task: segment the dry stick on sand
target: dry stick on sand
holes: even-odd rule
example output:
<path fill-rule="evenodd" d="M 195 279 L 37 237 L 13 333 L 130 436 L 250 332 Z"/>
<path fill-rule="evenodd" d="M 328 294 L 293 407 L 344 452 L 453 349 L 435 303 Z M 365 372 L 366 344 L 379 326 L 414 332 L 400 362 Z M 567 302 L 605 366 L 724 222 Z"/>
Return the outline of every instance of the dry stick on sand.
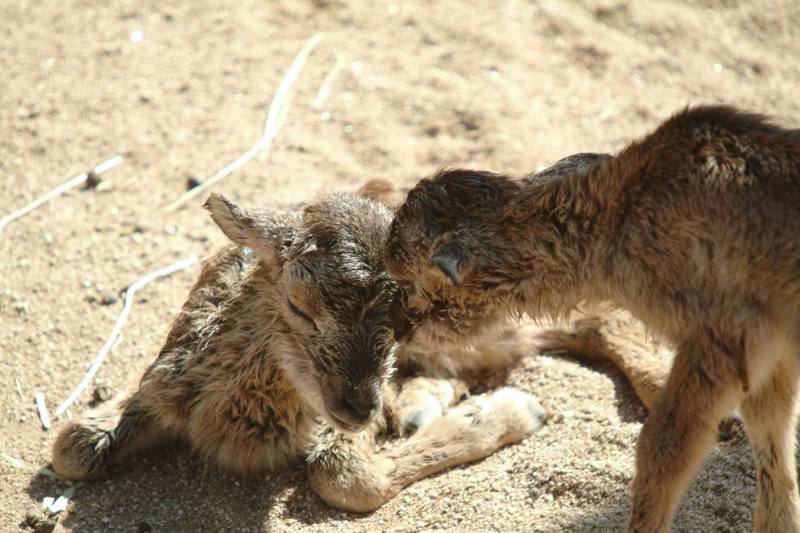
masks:
<path fill-rule="evenodd" d="M 129 286 L 127 290 L 123 309 L 119 315 L 110 335 L 82 380 L 78 386 L 67 399 L 57 409 L 55 416 L 60 417 L 75 402 L 77 398 L 86 388 L 118 337 L 126 321 L 132 306 L 135 293 L 143 287 L 159 277 L 164 277 L 189 267 L 197 261 L 197 256 L 193 255 L 168 266 L 143 276 Z"/>
<path fill-rule="evenodd" d="M 244 165 L 260 152 L 268 151 L 283 122 L 288 111 L 289 94 L 295 82 L 303 68 L 308 57 L 313 50 L 323 39 L 323 34 L 315 34 L 305 43 L 283 78 L 271 102 L 261 138 L 244 154 L 218 171 L 195 188 L 189 190 L 176 200 L 164 208 L 168 213 L 177 209 L 189 200 L 205 191 Z"/>
<path fill-rule="evenodd" d="M 52 513 L 58 513 L 65 510 L 70 500 L 82 483 L 78 482 L 67 488 L 61 495 L 56 498 L 48 496 L 43 499 L 43 505 Z"/>
<path fill-rule="evenodd" d="M 84 485 L 81 481 L 73 483 L 64 479 L 49 468 L 45 467 L 38 468 L 14 457 L 8 455 L 0 451 L 0 461 L 16 469 L 22 469 L 34 472 L 38 475 L 43 475 L 61 481 L 65 481 L 71 484 L 58 498 L 49 496 L 43 498 L 42 503 L 51 513 L 57 513 L 65 510 L 70 500 L 74 495 L 77 489 Z"/>
<path fill-rule="evenodd" d="M 322 109 L 323 106 L 329 97 L 332 89 L 332 85 L 345 65 L 346 62 L 342 56 L 337 56 L 335 63 L 331 69 L 324 78 L 315 98 L 312 105 L 313 109 L 318 110 Z"/>
<path fill-rule="evenodd" d="M 15 377 L 15 385 L 18 396 L 21 401 L 23 401 L 24 397 L 19 379 L 19 378 Z"/>
<path fill-rule="evenodd" d="M 0 451 L 0 461 L 8 465 L 13 468 L 27 470 L 61 481 L 67 481 L 52 470 L 52 469 L 45 467 L 38 468 L 14 457 L 8 455 Z M 81 482 L 77 482 L 76 485 Z"/>
<path fill-rule="evenodd" d="M 35 396 L 35 401 L 37 408 L 40 420 L 44 429 L 49 431 L 51 428 L 51 422 L 49 414 L 46 405 L 44 393 L 38 391 Z"/>
<path fill-rule="evenodd" d="M 119 155 L 114 157 L 101 163 L 88 173 L 83 173 L 76 176 L 34 200 L 24 207 L 0 219 L 0 232 L 9 223 L 21 217 L 45 203 L 84 182 L 88 179 L 90 175 L 97 176 L 115 167 L 120 164 L 123 158 Z"/>

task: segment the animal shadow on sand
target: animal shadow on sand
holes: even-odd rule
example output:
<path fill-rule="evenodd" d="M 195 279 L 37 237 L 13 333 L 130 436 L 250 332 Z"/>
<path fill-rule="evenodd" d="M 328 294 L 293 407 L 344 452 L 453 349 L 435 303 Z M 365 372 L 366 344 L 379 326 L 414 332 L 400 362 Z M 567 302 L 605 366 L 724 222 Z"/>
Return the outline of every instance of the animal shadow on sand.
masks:
<path fill-rule="evenodd" d="M 687 491 L 677 512 L 671 531 L 708 531 L 711 523 L 718 531 L 741 531 L 742 524 L 750 525 L 752 521 L 752 500 L 755 496 L 755 478 L 750 445 L 740 420 L 734 418 L 720 425 L 716 451 L 705 460 L 698 476 Z M 609 489 L 609 493 L 602 503 L 590 506 L 588 511 L 576 514 L 565 523 L 563 530 L 573 532 L 608 531 L 622 531 L 626 529 L 631 509 L 629 487 L 624 483 Z M 604 374 L 612 381 L 614 388 L 615 406 L 620 420 L 627 423 L 643 423 L 648 413 L 625 374 L 615 365 L 607 361 L 582 361 L 569 354 L 543 352 L 547 355 L 573 361 L 582 366 Z M 730 508 L 733 500 L 741 500 L 743 504 Z M 585 503 L 580 503 L 581 508 L 586 508 Z"/>
<path fill-rule="evenodd" d="M 305 467 L 300 461 L 281 470 L 251 477 L 238 476 L 206 463 L 192 454 L 182 445 L 176 444 L 159 452 L 136 458 L 115 468 L 102 478 L 82 483 L 75 493 L 64 516 L 59 520 L 63 526 L 74 531 L 179 531 L 271 531 L 272 521 L 292 518 L 308 523 L 329 521 L 335 518 L 351 518 L 359 515 L 336 510 L 326 505 L 309 486 Z M 39 475 L 31 479 L 27 492 L 38 506 L 46 496 L 58 497 L 66 488 L 63 482 Z M 290 502 L 278 518 L 272 515 L 277 501 Z"/>
<path fill-rule="evenodd" d="M 178 442 L 157 452 L 136 458 L 125 464 L 116 467 L 101 479 L 82 483 L 71 500 L 67 512 L 60 520 L 61 525 L 75 531 L 248 531 L 253 532 L 268 531 L 291 520 L 307 526 L 334 525 L 338 522 L 354 522 L 367 515 L 330 508 L 310 489 L 304 465 L 300 462 L 279 471 L 251 477 L 237 476 L 205 463 Z M 718 472 L 734 474 L 730 484 L 746 492 L 755 492 L 749 445 L 742 432 L 738 430 L 729 441 L 720 445 L 720 450 L 708 459 L 677 515 L 675 531 L 700 531 L 712 521 L 729 523 L 732 532 L 737 524 L 750 524 L 750 516 L 719 516 L 731 498 L 730 488 L 718 487 Z M 565 531 L 583 532 L 624 530 L 630 510 L 628 486 L 610 488 L 606 498 L 586 512 L 576 514 L 563 523 Z M 588 367 L 606 374 L 614 383 L 617 410 L 621 420 L 643 422 L 647 412 L 623 375 L 612 364 L 580 362 Z M 65 483 L 40 475 L 31 478 L 27 491 L 36 506 L 47 496 L 57 496 L 65 490 Z M 482 385 L 491 387 L 505 380 L 505 373 L 500 372 Z M 581 497 L 577 494 L 563 494 L 558 497 Z M 274 509 L 277 503 L 283 508 L 277 514 Z M 747 506 L 737 514 L 749 512 Z M 455 468 L 470 468 L 469 463 Z M 709 501 L 709 492 L 716 493 Z"/>
<path fill-rule="evenodd" d="M 727 532 L 750 531 L 753 518 L 753 500 L 755 496 L 756 484 L 750 445 L 744 433 L 737 433 L 731 440 L 719 444 L 717 450 L 708 457 L 694 481 L 689 487 L 675 513 L 675 519 L 670 531 L 678 532 L 716 531 Z M 578 533 L 604 531 L 626 531 L 631 509 L 629 487 L 625 483 L 609 489 L 609 493 L 602 503 L 587 506 L 585 502 L 576 503 L 575 507 L 587 510 L 578 513 L 563 522 L 560 530 Z"/>

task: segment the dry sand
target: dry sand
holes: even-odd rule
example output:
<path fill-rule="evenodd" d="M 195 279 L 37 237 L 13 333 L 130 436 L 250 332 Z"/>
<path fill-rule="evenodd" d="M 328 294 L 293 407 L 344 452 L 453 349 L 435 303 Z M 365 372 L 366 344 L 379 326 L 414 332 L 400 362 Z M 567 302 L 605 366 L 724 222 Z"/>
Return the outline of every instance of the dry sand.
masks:
<path fill-rule="evenodd" d="M 122 305 L 117 293 L 143 273 L 191 253 L 209 254 L 223 239 L 196 201 L 173 215 L 155 209 L 181 195 L 189 176 L 206 177 L 256 141 L 273 91 L 301 44 L 314 32 L 325 31 L 328 39 L 315 51 L 298 82 L 292 110 L 269 158 L 258 158 L 214 189 L 249 203 L 290 204 L 330 190 L 351 190 L 371 178 L 384 177 L 406 185 L 444 165 L 464 165 L 521 174 L 576 151 L 615 151 L 688 103 L 731 102 L 799 125 L 800 4 L 789 0 L 760 3 L 731 0 L 562 2 L 509 0 L 492 2 L 248 1 L 223 10 L 198 2 L 6 1 L 0 7 L 0 125 L 0 214 L 8 213 L 46 190 L 118 152 L 126 157 L 124 164 L 107 175 L 110 191 L 74 191 L 7 227 L 0 236 L 0 451 L 35 465 L 47 464 L 54 433 L 41 430 L 32 398 L 41 390 L 52 410 L 78 382 L 109 331 Z M 376 512 L 361 517 L 329 509 L 310 491 L 301 468 L 250 481 L 223 475 L 180 450 L 142 459 L 103 480 L 81 486 L 58 526 L 75 531 L 294 531 L 435 530 L 559 531 L 618 530 L 625 525 L 635 439 L 646 413 L 616 372 L 533 354 L 511 373 L 510 383 L 536 393 L 555 416 L 542 432 L 483 461 L 418 482 Z M 756 488 L 748 443 L 739 436 L 715 449 L 680 507 L 675 531 L 748 531 Z M 150 363 L 199 268 L 195 267 L 141 291 L 123 337 L 99 373 L 96 381 L 116 390 Z M 0 463 L 0 530 L 16 532 L 45 496 L 61 494 L 65 484 Z M 311 107 L 319 85 L 339 56 L 345 65 L 322 109 Z M 92 394 L 86 393 L 72 411 L 83 412 Z"/>

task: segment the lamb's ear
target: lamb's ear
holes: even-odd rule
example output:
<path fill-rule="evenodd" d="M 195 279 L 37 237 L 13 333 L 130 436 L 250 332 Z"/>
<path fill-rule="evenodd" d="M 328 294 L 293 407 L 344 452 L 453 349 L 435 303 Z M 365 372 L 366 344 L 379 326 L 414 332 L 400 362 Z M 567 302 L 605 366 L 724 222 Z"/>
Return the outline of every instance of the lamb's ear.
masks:
<path fill-rule="evenodd" d="M 406 198 L 408 190 L 399 188 L 389 181 L 381 178 L 377 178 L 369 181 L 356 191 L 357 196 L 381 203 L 391 210 L 396 211 Z"/>
<path fill-rule="evenodd" d="M 455 242 L 452 242 L 439 246 L 430 257 L 429 264 L 430 269 L 439 274 L 443 275 L 446 280 L 453 285 L 460 286 L 472 269 L 472 263 L 462 247 Z"/>
<path fill-rule="evenodd" d="M 286 220 L 277 213 L 262 209 L 246 209 L 239 206 L 219 194 L 213 193 L 208 198 L 204 206 L 210 213 L 213 220 L 233 242 L 249 247 L 266 263 L 277 266 L 280 262 L 281 258 L 280 250 L 291 233 L 290 228 L 286 224 Z"/>

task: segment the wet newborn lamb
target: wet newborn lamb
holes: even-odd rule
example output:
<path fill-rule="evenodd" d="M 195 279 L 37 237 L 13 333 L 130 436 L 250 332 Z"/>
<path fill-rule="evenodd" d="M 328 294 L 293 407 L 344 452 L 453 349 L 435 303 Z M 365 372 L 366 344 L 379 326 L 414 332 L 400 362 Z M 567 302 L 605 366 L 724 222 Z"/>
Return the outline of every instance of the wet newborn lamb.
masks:
<path fill-rule="evenodd" d="M 457 374 L 448 378 L 431 375 L 392 377 L 395 367 L 430 366 L 430 354 L 417 361 L 415 352 L 395 346 L 392 316 L 397 287 L 383 267 L 382 252 L 392 215 L 381 203 L 349 195 L 335 196 L 290 214 L 261 209 L 244 209 L 218 195 L 211 195 L 206 205 L 218 226 L 234 242 L 206 262 L 158 356 L 143 375 L 137 391 L 119 403 L 90 412 L 61 431 L 53 447 L 53 468 L 67 479 L 92 479 L 135 454 L 176 438 L 186 441 L 197 453 L 231 471 L 252 475 L 277 469 L 297 460 L 306 460 L 312 488 L 330 505 L 351 511 L 370 511 L 380 506 L 412 482 L 446 468 L 488 456 L 504 445 L 519 441 L 542 426 L 546 414 L 534 396 L 508 387 L 459 402 L 468 388 Z M 447 364 L 452 368 L 475 367 L 476 353 L 455 350 Z M 413 436 L 380 449 L 380 441 L 399 432 Z M 531 348 L 533 341 L 522 332 L 518 343 L 504 339 L 500 344 Z M 496 354 L 500 362 L 513 356 L 489 345 L 482 356 Z"/>

